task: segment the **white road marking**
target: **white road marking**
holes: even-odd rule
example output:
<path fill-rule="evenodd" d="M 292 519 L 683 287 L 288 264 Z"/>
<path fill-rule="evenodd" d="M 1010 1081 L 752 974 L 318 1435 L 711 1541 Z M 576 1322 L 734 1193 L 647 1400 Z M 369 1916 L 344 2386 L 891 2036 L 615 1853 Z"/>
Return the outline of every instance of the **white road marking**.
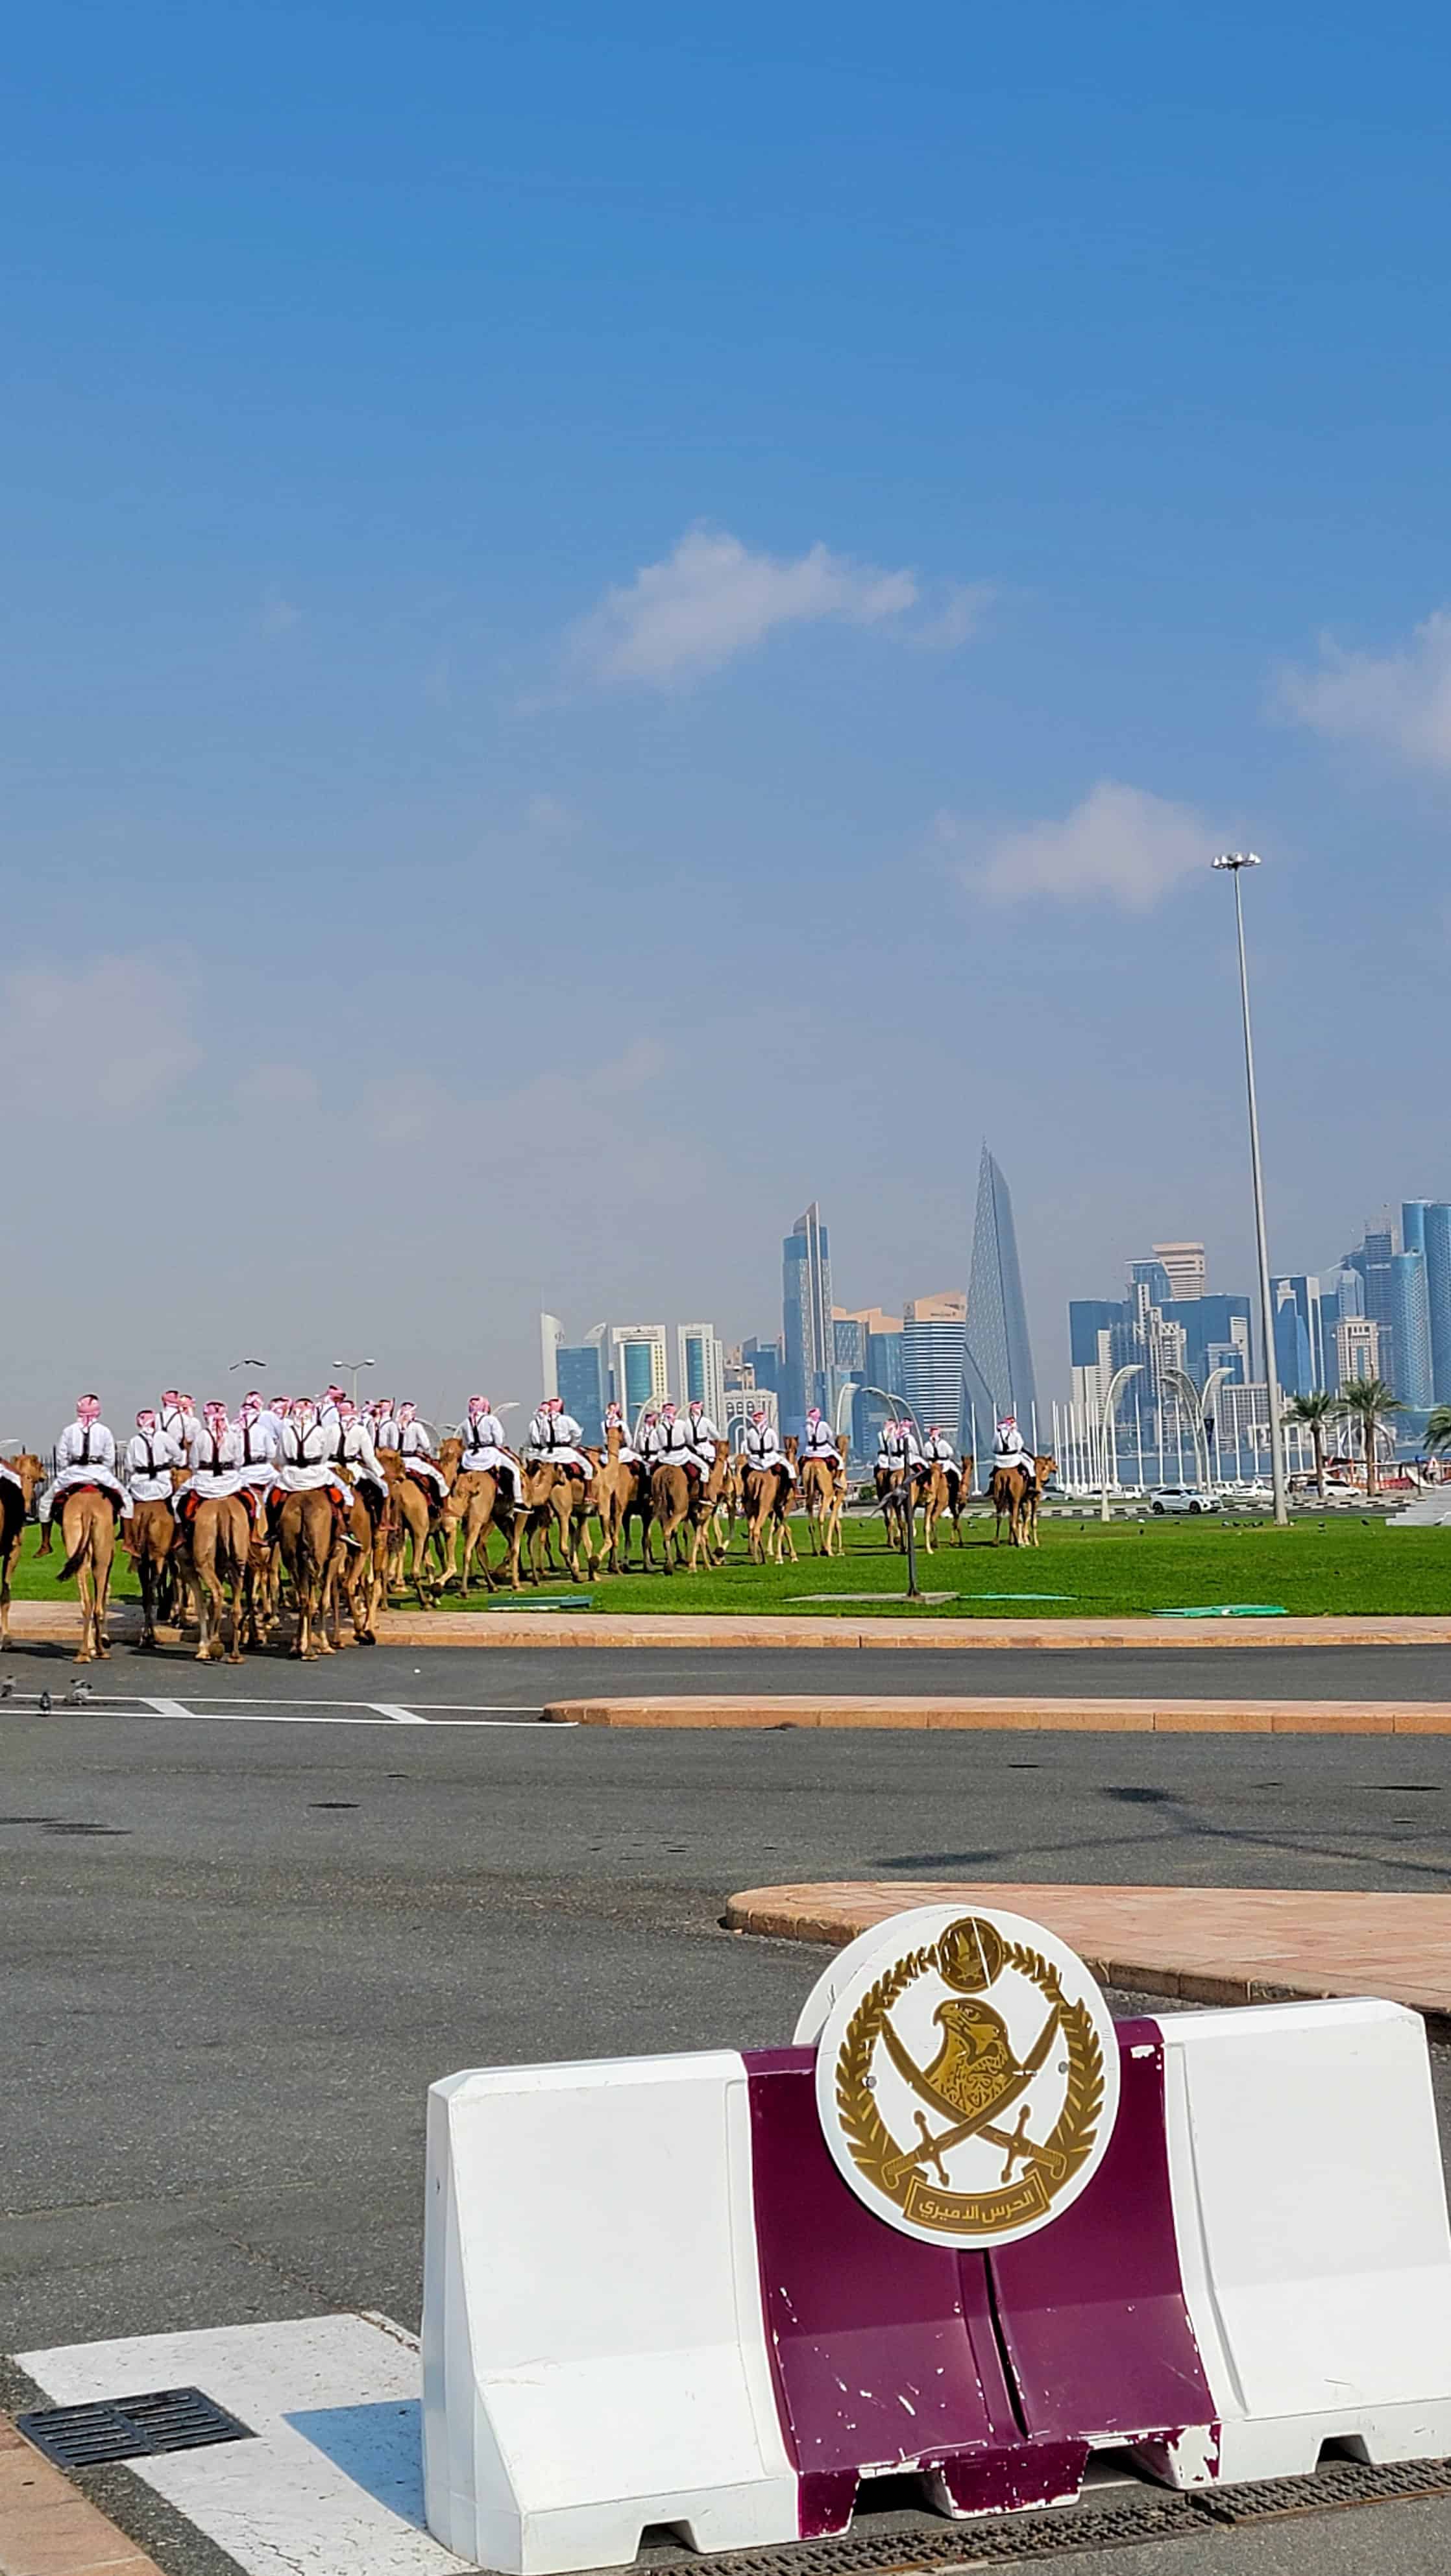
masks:
<path fill-rule="evenodd" d="M 127 2464 L 252 2576 L 358 2576 L 461 2576 L 462 2563 L 428 2535 L 423 2517 L 418 2345 L 391 2320 L 335 2313 L 317 2318 L 132 2338 L 29 2353 L 22 2364 L 53 2402 L 76 2403 L 143 2389 L 196 2385 L 248 2425 L 256 2437 Z"/>
<path fill-rule="evenodd" d="M 138 1695 L 140 1704 L 149 1707 L 159 1716 L 172 1718 L 179 1717 L 185 1718 L 190 1715 L 189 1709 L 179 1700 Z"/>
<path fill-rule="evenodd" d="M 85 1703 L 72 1706 L 56 1698 L 49 1717 L 123 1715 L 146 1711 L 158 1717 L 202 1723 L 354 1725 L 409 1724 L 450 1727 L 542 1729 L 542 1706 L 516 1703 L 427 1703 L 427 1713 L 398 1704 L 292 1698 L 256 1699 L 244 1697 L 179 1699 L 136 1693 L 102 1693 Z M 39 1693 L 12 1696 L 0 1704 L 0 1716 L 38 1713 Z M 574 1731 L 575 1722 L 569 1720 L 548 1732 Z"/>
<path fill-rule="evenodd" d="M 380 1715 L 397 1723 L 425 1725 L 428 1721 L 411 1709 L 400 1705 L 375 1703 L 372 1705 Z"/>

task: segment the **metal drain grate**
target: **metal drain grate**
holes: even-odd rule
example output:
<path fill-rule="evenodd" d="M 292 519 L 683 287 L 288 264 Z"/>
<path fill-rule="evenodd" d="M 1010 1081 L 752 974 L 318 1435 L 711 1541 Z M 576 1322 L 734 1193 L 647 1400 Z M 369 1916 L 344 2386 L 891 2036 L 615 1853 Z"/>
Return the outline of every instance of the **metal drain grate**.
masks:
<path fill-rule="evenodd" d="M 248 2427 L 193 2386 L 102 2401 L 32 2410 L 14 2419 L 26 2438 L 62 2469 L 80 2468 L 254 2437 Z"/>
<path fill-rule="evenodd" d="M 1082 2552 L 1132 2546 L 1279 2516 L 1451 2496 L 1451 2460 L 1435 2460 L 1376 2467 L 1332 2459 L 1307 2476 L 1266 2481 L 1219 2490 L 1167 2491 L 1153 2486 L 1119 2491 L 1112 2501 L 1095 2502 L 1087 2490 L 1082 2504 L 930 2529 L 858 2529 L 835 2539 L 693 2558 L 672 2551 L 637 2560 L 633 2576 L 763 2576 L 914 2576 L 914 2571 L 964 2570 L 983 2564 L 1070 2557 Z"/>

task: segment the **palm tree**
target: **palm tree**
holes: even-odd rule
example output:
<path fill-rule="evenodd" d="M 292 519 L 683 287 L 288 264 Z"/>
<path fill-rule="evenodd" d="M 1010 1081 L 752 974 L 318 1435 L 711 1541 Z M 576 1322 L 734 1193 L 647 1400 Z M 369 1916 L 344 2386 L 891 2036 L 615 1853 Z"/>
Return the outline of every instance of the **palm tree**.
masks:
<path fill-rule="evenodd" d="M 1287 1401 L 1284 1423 L 1308 1428 L 1311 1434 L 1317 1492 L 1322 1502 L 1325 1497 L 1325 1444 L 1327 1429 L 1338 1413 L 1338 1398 L 1325 1390 L 1296 1395 Z"/>
<path fill-rule="evenodd" d="M 1451 1449 L 1451 1404 L 1440 1404 L 1430 1412 L 1425 1438 L 1425 1446 L 1428 1454 Z"/>
<path fill-rule="evenodd" d="M 1376 1435 L 1381 1423 L 1405 1409 L 1386 1382 L 1377 1377 L 1352 1380 L 1343 1385 L 1336 1400 L 1335 1411 L 1341 1419 L 1359 1423 L 1365 1460 L 1367 1498 L 1374 1496 L 1377 1490 L 1375 1449 Z"/>

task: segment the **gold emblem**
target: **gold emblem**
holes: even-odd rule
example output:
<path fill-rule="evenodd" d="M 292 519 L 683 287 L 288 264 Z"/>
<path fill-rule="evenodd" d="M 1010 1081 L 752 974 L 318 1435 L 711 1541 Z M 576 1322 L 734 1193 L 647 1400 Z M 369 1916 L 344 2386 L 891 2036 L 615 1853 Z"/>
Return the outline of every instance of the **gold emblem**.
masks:
<path fill-rule="evenodd" d="M 934 1942 L 900 1953 L 851 2006 L 835 2055 L 835 2104 L 840 2140 L 871 2201 L 878 2193 L 899 2211 L 911 2233 L 969 2241 L 1004 2241 L 1042 2226 L 1062 2196 L 1073 2197 L 1106 2143 L 1115 2103 L 1106 2109 L 1102 2003 L 1080 1963 L 1063 1951 L 1060 1965 L 983 1915 L 953 1919 Z M 907 2001 L 919 2032 L 931 1992 L 948 1989 L 929 2016 L 937 2050 L 924 2065 L 914 2055 L 898 2022 Z M 910 2092 L 915 2135 L 894 2135 L 878 2104 L 879 2091 L 900 2096 Z M 1063 1977 L 1076 1967 L 1088 1996 L 1065 1994 Z M 901 2086 L 884 2081 L 890 2068 Z"/>

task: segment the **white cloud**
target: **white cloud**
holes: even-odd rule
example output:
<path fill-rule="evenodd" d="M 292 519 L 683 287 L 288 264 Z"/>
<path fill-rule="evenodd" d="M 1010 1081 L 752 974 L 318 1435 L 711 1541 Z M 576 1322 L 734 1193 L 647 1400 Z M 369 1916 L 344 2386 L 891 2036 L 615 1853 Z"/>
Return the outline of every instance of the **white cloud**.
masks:
<path fill-rule="evenodd" d="M 1219 846 L 1210 825 L 1191 809 L 1129 785 L 1101 780 L 1067 816 L 1007 831 L 982 830 L 945 813 L 936 819 L 936 844 L 952 856 L 966 885 L 1002 901 L 1047 894 L 1071 900 L 1105 898 L 1127 911 L 1146 911 L 1180 878 L 1210 863 Z"/>
<path fill-rule="evenodd" d="M 1279 680 L 1279 702 L 1290 715 L 1332 738 L 1368 740 L 1415 766 L 1451 771 L 1451 612 L 1440 609 L 1418 626 L 1407 649 L 1384 656 L 1344 651 L 1328 639 L 1322 641 L 1320 667 L 1307 671 L 1285 671 Z"/>
<path fill-rule="evenodd" d="M 696 527 L 683 536 L 667 559 L 641 568 L 629 584 L 610 590 L 598 607 L 573 628 L 569 640 L 573 660 L 588 676 L 600 682 L 639 681 L 667 687 L 719 669 L 781 626 L 833 619 L 864 626 L 898 618 L 918 604 L 922 590 L 911 570 L 888 571 L 852 563 L 818 543 L 800 558 L 785 559 L 752 550 L 731 534 Z"/>
<path fill-rule="evenodd" d="M 196 967 L 188 956 L 168 958 L 141 952 L 99 959 L 70 973 L 41 967 L 12 970 L 0 978 L 0 1063 L 11 1098 L 29 1098 L 38 1112 L 98 1112 L 116 1120 L 133 1116 L 172 1089 L 201 1059 L 189 1031 Z"/>
<path fill-rule="evenodd" d="M 935 614 L 912 630 L 910 640 L 920 648 L 950 650 L 960 646 L 976 631 L 994 594 L 990 584 L 956 585 L 947 586 L 942 604 Z"/>

